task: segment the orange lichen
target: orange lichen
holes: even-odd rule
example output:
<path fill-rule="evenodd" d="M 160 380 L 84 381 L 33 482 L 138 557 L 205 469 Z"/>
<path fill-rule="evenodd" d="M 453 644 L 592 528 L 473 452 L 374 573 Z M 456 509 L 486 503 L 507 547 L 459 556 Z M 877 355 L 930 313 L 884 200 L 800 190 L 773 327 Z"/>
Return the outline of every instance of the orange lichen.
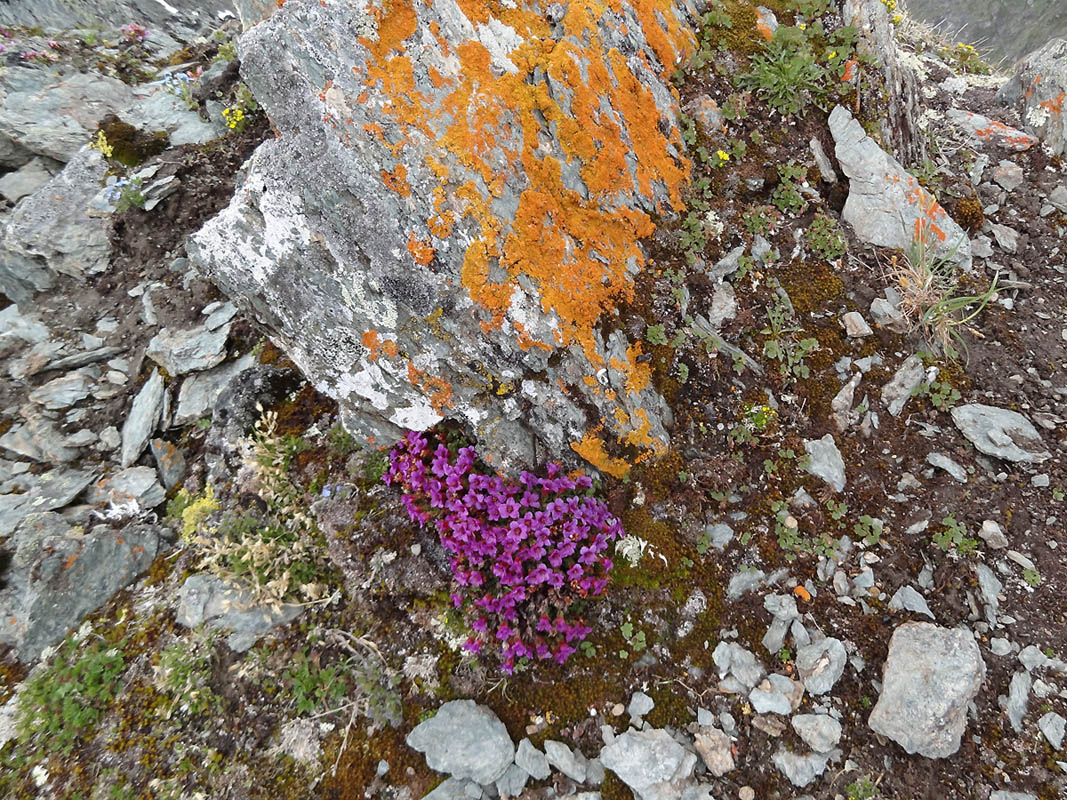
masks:
<path fill-rule="evenodd" d="M 454 406 L 453 390 L 452 386 L 447 380 L 418 369 L 409 360 L 407 374 L 412 385 L 418 387 L 429 400 L 435 411 L 444 416 Z"/>
<path fill-rule="evenodd" d="M 416 238 L 414 233 L 410 233 L 407 245 L 407 249 L 416 263 L 425 266 L 432 262 L 436 254 L 435 248 L 427 242 L 422 241 Z"/>
<path fill-rule="evenodd" d="M 588 432 L 580 441 L 571 443 L 571 448 L 584 459 L 598 469 L 617 478 L 621 479 L 629 473 L 630 467 L 629 463 L 623 459 L 611 457 L 606 451 L 603 439 L 595 432 Z"/>
<path fill-rule="evenodd" d="M 381 175 L 383 181 L 388 188 L 403 197 L 411 196 L 412 191 L 407 179 L 408 171 L 406 165 L 399 163 L 392 173 L 382 170 Z"/>
<path fill-rule="evenodd" d="M 650 367 L 646 364 L 638 362 L 642 352 L 642 347 L 640 342 L 628 346 L 627 352 L 627 361 L 612 358 L 609 365 L 614 369 L 624 374 L 626 379 L 626 390 L 628 394 L 636 394 L 641 392 L 649 385 L 652 373 Z"/>

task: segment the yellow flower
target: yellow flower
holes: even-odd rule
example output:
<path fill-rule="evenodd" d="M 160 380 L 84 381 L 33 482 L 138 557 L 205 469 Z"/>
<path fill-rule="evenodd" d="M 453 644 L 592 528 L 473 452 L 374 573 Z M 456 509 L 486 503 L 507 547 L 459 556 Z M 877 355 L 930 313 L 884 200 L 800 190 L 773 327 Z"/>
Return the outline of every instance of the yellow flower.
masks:
<path fill-rule="evenodd" d="M 718 156 L 721 162 L 727 162 L 730 158 L 730 154 L 720 148 L 717 152 L 717 156 Z"/>
<path fill-rule="evenodd" d="M 797 27 L 801 30 L 806 30 L 806 23 L 799 23 Z"/>
<path fill-rule="evenodd" d="M 838 53 L 834 50 L 829 52 L 828 57 L 827 55 L 828 60 L 832 60 L 837 57 Z"/>

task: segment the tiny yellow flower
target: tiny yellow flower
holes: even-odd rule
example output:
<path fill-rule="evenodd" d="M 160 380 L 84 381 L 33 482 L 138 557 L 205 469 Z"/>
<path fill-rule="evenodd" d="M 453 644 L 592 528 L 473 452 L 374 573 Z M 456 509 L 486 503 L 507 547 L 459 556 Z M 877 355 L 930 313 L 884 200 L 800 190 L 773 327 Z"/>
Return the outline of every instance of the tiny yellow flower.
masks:
<path fill-rule="evenodd" d="M 717 155 L 722 163 L 730 160 L 730 154 L 720 148 L 717 152 Z"/>
<path fill-rule="evenodd" d="M 832 60 L 837 57 L 838 53 L 834 50 L 829 52 L 828 57 L 827 55 L 828 60 Z"/>
<path fill-rule="evenodd" d="M 806 30 L 806 23 L 799 23 L 797 27 L 802 30 Z"/>

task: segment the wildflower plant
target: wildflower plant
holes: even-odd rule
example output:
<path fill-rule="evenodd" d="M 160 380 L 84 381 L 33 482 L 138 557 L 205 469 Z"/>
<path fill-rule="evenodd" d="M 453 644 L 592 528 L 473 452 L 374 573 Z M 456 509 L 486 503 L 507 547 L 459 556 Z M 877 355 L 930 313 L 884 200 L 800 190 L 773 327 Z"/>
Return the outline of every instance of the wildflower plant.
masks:
<path fill-rule="evenodd" d="M 434 521 L 443 547 L 448 552 L 455 585 L 451 597 L 472 631 L 464 647 L 471 652 L 494 651 L 500 658 L 502 671 L 510 674 L 527 659 L 566 661 L 592 630 L 574 610 L 579 601 L 605 592 L 613 565 L 607 550 L 623 533 L 620 522 L 610 514 L 604 502 L 591 496 L 592 480 L 585 475 L 568 476 L 558 464 L 549 464 L 543 479 L 523 470 L 518 481 L 483 473 L 471 447 L 453 448 L 431 435 L 410 431 L 391 452 L 385 483 L 399 485 L 404 492 L 402 501 L 412 519 L 422 524 Z"/>

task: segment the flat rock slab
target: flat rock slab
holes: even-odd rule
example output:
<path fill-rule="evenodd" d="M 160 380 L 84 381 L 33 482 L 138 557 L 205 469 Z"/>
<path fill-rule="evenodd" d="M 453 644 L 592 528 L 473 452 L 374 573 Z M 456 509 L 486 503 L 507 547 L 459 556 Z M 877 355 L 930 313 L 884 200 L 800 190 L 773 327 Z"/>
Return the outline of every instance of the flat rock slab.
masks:
<path fill-rule="evenodd" d="M 70 469 L 51 470 L 43 475 L 26 478 L 33 483 L 27 491 L 17 494 L 0 495 L 0 536 L 10 535 L 21 521 L 31 514 L 57 510 L 69 504 L 91 483 L 95 475 L 93 471 Z"/>
<path fill-rule="evenodd" d="M 173 422 L 174 426 L 188 425 L 211 413 L 218 397 L 229 382 L 239 374 L 255 364 L 255 357 L 249 353 L 242 357 L 209 370 L 190 375 L 183 380 L 178 396 L 177 407 Z"/>
<path fill-rule="evenodd" d="M 289 604 L 276 607 L 255 604 L 250 594 L 233 584 L 211 575 L 202 573 L 189 576 L 180 590 L 176 621 L 185 627 L 192 628 L 203 625 L 232 632 L 226 643 L 236 652 L 244 652 L 251 648 L 261 637 L 276 628 L 290 623 L 300 615 L 302 606 Z"/>
<path fill-rule="evenodd" d="M 630 729 L 615 738 L 601 750 L 600 759 L 605 768 L 612 770 L 634 793 L 639 800 L 676 800 L 691 784 L 697 760 L 697 756 L 677 742 L 667 731 L 660 729 L 647 729 L 639 731 Z"/>
<path fill-rule="evenodd" d="M 868 720 L 872 730 L 896 742 L 910 754 L 918 754 L 931 758 L 945 758 L 957 752 L 965 728 L 968 705 L 978 691 L 985 677 L 985 665 L 973 636 L 965 629 L 947 629 L 928 623 L 903 623 L 894 631 L 883 671 L 883 685 L 880 697 Z"/>
<path fill-rule="evenodd" d="M 504 725 L 491 710 L 470 700 L 456 700 L 443 704 L 433 717 L 422 722 L 408 734 L 406 741 L 409 746 L 425 755 L 427 764 L 431 769 L 448 774 L 456 780 L 470 779 L 484 786 L 493 783 L 502 777 L 514 760 L 515 748 Z"/>
<path fill-rule="evenodd" d="M 164 397 L 164 380 L 158 369 L 154 371 L 133 400 L 122 429 L 122 446 L 120 462 L 123 467 L 128 467 L 138 459 L 160 419 Z"/>
<path fill-rule="evenodd" d="M 29 515 L 24 519 L 4 547 L 12 554 L 10 563 L 0 577 L 0 642 L 12 645 L 19 660 L 25 663 L 35 661 L 45 647 L 56 644 L 88 614 L 95 610 L 149 567 L 162 547 L 159 531 L 155 526 L 134 523 L 118 531 L 103 524 L 86 533 L 73 529 L 58 513 L 46 512 Z"/>
<path fill-rule="evenodd" d="M 951 412 L 952 419 L 961 432 L 980 452 L 1013 462 L 1040 463 L 1052 457 L 1045 447 L 1039 433 L 1025 417 L 1014 411 L 981 404 L 969 404 L 954 407 Z"/>
<path fill-rule="evenodd" d="M 972 263 L 971 246 L 968 236 L 940 205 L 899 162 L 881 148 L 843 106 L 836 106 L 829 118 L 829 127 L 836 144 L 835 152 L 842 169 L 850 179 L 850 188 L 842 216 L 853 228 L 861 240 L 878 246 L 907 250 L 922 235 L 931 256 L 950 260 L 969 271 Z"/>
<path fill-rule="evenodd" d="M 159 483 L 155 469 L 143 466 L 135 466 L 120 471 L 97 482 L 87 493 L 88 501 L 95 504 L 104 504 L 114 506 L 128 506 L 132 503 L 136 505 L 137 511 L 153 509 L 161 504 L 166 498 L 164 487 Z"/>

